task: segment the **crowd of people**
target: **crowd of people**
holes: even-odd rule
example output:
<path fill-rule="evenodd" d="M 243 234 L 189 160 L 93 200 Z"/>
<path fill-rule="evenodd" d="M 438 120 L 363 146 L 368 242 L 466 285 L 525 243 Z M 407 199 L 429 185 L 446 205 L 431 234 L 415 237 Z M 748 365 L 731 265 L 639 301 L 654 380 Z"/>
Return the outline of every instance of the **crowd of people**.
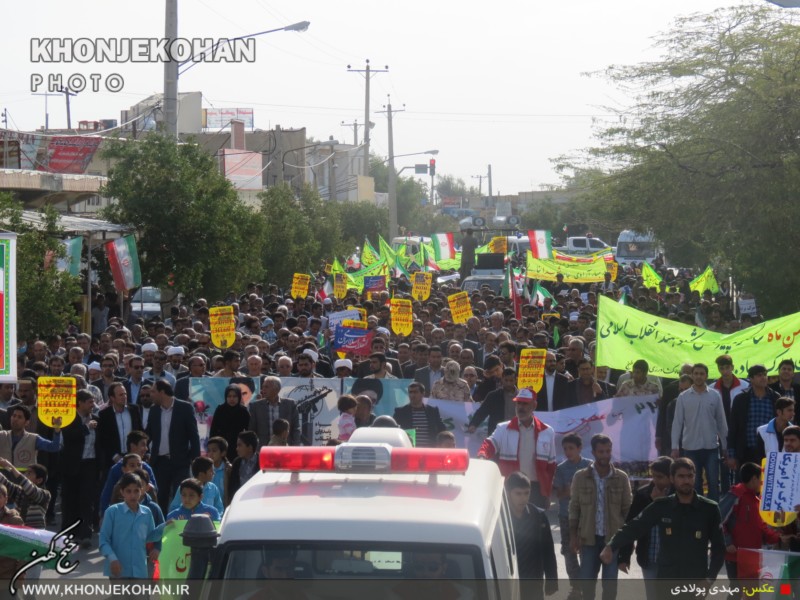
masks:
<path fill-rule="evenodd" d="M 390 297 L 410 297 L 411 283 L 406 277 L 391 278 L 387 290 L 366 295 L 350 290 L 344 298 L 325 297 L 320 277 L 308 297 L 292 298 L 276 286 L 253 284 L 219 302 L 171 306 L 168 319 L 124 319 L 101 301 L 94 302 L 92 335 L 73 331 L 25 342 L 18 353 L 18 383 L 0 385 L 0 523 L 23 523 L 36 528 L 66 526 L 80 518 L 77 537 L 84 548 L 97 542 L 111 577 L 145 577 L 158 552 L 161 533 L 173 521 L 204 513 L 218 521 L 238 489 L 258 471 L 258 451 L 264 445 L 308 445 L 295 402 L 280 395 L 284 377 L 407 379 L 408 404 L 394 410 L 394 424 L 414 431 L 417 446 L 453 447 L 456 439 L 424 397 L 480 403 L 467 428 L 470 434 L 488 422 L 488 434 L 478 456 L 498 463 L 507 480 L 523 576 L 557 579 L 547 508 L 555 505 L 571 598 L 594 599 L 594 582 L 602 570 L 604 600 L 615 598 L 617 571 L 627 572 L 634 548 L 645 578 L 714 579 L 724 563 L 732 580 L 744 576 L 736 570 L 736 548 L 775 544 L 787 549 L 800 550 L 796 529 L 769 529 L 752 510 L 754 468 L 768 451 L 800 452 L 800 428 L 793 424 L 798 387 L 791 359 L 781 363 L 779 377 L 769 378 L 765 366 L 751 366 L 746 380 L 733 375 L 733 360 L 724 354 L 716 360 L 717 377 L 706 364 L 686 364 L 678 380 L 662 380 L 649 374 L 647 361 L 637 360 L 628 373 L 595 364 L 597 296 L 626 297 L 641 310 L 726 333 L 748 326 L 759 317 L 736 316 L 728 295 L 690 292 L 687 279 L 666 273 L 660 288 L 647 289 L 637 271 L 621 270 L 619 280 L 579 286 L 557 281 L 545 284 L 552 295 L 539 305 L 526 302 L 517 316 L 509 300 L 485 287 L 470 294 L 473 314 L 466 323 L 454 323 L 446 298 L 458 289 L 453 281 L 435 284 L 427 301 L 413 300 L 413 332 L 407 336 L 395 335 L 391 327 Z M 591 440 L 590 459 L 577 434 L 562 438 L 564 461 L 556 465 L 556 434 L 535 415 L 609 398 L 658 395 L 657 458 L 650 466 L 652 481 L 636 490 L 610 459 L 614 440 L 599 434 Z M 64 427 L 47 427 L 37 416 L 37 378 L 48 375 L 74 377 L 78 387 L 76 419 Z M 328 323 L 329 314 L 353 306 L 361 309 L 373 335 L 368 354 L 336 353 Z M 208 377 L 228 378 L 228 385 L 215 412 L 206 449 L 201 447 L 189 380 Z M 341 395 L 338 442 L 346 441 L 355 429 L 375 424 L 374 397 L 367 392 Z M 517 388 L 517 368 L 523 348 L 546 348 L 544 382 L 539 392 Z M 209 307 L 232 305 L 237 324 L 234 344 L 222 351 L 211 344 Z M 727 514 L 721 514 L 716 501 L 724 494 L 738 498 Z M 14 561 L 0 558 L 0 577 L 14 571 Z M 254 378 L 260 381 L 258 396 L 251 398 Z"/>

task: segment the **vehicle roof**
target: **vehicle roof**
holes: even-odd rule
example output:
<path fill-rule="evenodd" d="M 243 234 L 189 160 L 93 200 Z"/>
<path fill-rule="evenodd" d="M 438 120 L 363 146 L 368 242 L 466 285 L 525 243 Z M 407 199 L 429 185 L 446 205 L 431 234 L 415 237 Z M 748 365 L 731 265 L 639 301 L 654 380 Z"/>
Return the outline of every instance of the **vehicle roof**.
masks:
<path fill-rule="evenodd" d="M 470 544 L 489 547 L 501 505 L 503 480 L 494 462 L 472 459 L 466 474 L 437 474 L 435 483 L 429 483 L 429 475 L 415 475 L 319 473 L 257 472 L 236 495 L 234 501 L 226 511 L 222 522 L 220 542 L 269 540 L 316 541 L 327 540 Z"/>
<path fill-rule="evenodd" d="M 650 232 L 646 233 L 642 233 L 632 230 L 624 230 L 619 233 L 618 241 L 655 241 L 655 236 Z"/>

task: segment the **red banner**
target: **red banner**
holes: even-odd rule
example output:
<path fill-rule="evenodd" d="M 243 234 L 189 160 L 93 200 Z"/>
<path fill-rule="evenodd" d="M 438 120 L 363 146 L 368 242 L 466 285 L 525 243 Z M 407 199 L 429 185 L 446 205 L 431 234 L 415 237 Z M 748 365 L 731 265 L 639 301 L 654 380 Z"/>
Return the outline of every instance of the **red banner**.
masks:
<path fill-rule="evenodd" d="M 39 166 L 38 169 L 54 173 L 83 174 L 86 170 L 101 142 L 102 137 L 64 136 L 59 136 L 51 139 L 48 144 L 45 166 Z"/>

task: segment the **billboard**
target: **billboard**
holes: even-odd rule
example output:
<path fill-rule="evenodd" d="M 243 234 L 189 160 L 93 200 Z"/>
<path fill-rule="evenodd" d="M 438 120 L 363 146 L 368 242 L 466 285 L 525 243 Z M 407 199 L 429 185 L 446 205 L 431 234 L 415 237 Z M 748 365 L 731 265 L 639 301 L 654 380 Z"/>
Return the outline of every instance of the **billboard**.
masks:
<path fill-rule="evenodd" d="M 252 108 L 221 108 L 219 109 L 203 109 L 203 127 L 209 129 L 220 129 L 229 127 L 231 120 L 235 119 L 243 121 L 246 129 L 254 129 L 254 112 Z"/>
<path fill-rule="evenodd" d="M 81 174 L 85 172 L 101 142 L 103 138 L 96 136 L 91 137 L 85 136 L 58 136 L 50 139 L 47 145 L 46 157 L 44 163 L 37 165 L 37 170 L 45 171 L 53 173 Z"/>

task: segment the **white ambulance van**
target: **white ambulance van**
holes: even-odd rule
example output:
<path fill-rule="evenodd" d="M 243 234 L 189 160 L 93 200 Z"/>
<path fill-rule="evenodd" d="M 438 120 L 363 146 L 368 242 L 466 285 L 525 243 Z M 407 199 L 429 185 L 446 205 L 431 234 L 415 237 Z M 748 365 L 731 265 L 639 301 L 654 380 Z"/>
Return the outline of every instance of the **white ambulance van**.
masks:
<path fill-rule="evenodd" d="M 517 560 L 510 514 L 503 488 L 503 478 L 494 462 L 470 459 L 466 450 L 413 448 L 406 433 L 398 428 L 358 428 L 349 441 L 335 447 L 263 447 L 259 456 L 261 468 L 237 494 L 223 517 L 209 577 L 217 581 L 216 592 L 226 598 L 223 580 L 265 579 L 275 557 L 289 558 L 286 578 L 330 581 L 337 579 L 411 579 L 484 580 L 481 596 L 504 599 L 512 588 L 495 580 L 517 579 Z"/>

